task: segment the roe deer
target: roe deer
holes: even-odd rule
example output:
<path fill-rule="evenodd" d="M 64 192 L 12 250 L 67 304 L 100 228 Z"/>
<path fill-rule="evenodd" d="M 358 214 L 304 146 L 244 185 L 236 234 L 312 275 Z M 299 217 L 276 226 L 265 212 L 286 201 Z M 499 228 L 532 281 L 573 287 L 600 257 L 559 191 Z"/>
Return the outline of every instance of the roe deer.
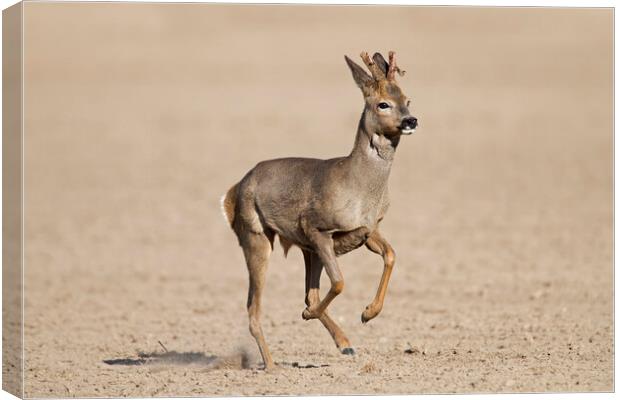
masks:
<path fill-rule="evenodd" d="M 393 248 L 379 233 L 378 226 L 389 207 L 387 183 L 395 151 L 402 134 L 412 134 L 419 123 L 408 111 L 409 101 L 395 81 L 395 73 L 404 74 L 395 63 L 394 52 L 389 52 L 389 64 L 378 52 L 371 59 L 365 51 L 361 56 L 371 75 L 345 55 L 346 61 L 357 85 L 363 93 L 365 105 L 358 127 L 353 150 L 348 156 L 325 160 L 302 158 L 285 158 L 260 162 L 226 193 L 222 200 L 222 208 L 242 247 L 249 273 L 249 290 L 247 304 L 250 331 L 257 343 L 266 369 L 271 369 L 274 365 L 260 325 L 261 298 L 269 256 L 273 248 L 274 236 L 278 235 L 285 254 L 293 244 L 302 249 L 305 263 L 305 302 L 307 306 L 302 314 L 303 319 L 319 319 L 331 335 L 342 354 L 355 354 L 341 328 L 328 316 L 326 309 L 331 302 L 343 290 L 344 280 L 336 258 L 363 245 L 383 257 L 384 268 L 376 295 L 360 316 L 364 324 L 378 315 L 382 308 L 387 287 L 395 259 Z M 324 267 L 332 285 L 323 300 L 319 296 L 320 276 Z"/>

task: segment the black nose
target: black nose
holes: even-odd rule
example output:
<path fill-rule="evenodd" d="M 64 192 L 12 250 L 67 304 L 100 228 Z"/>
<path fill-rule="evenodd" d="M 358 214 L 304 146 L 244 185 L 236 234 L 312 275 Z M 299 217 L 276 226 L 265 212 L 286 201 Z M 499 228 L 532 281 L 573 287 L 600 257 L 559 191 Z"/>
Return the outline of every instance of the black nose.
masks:
<path fill-rule="evenodd" d="M 401 129 L 414 129 L 418 126 L 418 122 L 417 118 L 413 117 L 407 117 L 402 120 L 401 125 Z"/>

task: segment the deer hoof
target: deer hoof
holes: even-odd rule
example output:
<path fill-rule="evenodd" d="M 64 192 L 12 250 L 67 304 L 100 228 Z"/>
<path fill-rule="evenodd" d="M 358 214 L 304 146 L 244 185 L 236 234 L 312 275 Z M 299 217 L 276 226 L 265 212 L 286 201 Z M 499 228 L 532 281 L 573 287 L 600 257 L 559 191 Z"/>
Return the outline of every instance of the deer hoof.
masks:
<path fill-rule="evenodd" d="M 267 373 L 274 373 L 280 370 L 282 368 L 278 365 L 277 365 L 272 362 L 272 363 L 265 365 L 264 364 L 263 370 Z"/>
<path fill-rule="evenodd" d="M 353 348 L 349 347 L 345 348 L 344 347 L 341 351 L 342 354 L 347 355 L 355 355 L 355 350 Z"/>
<path fill-rule="evenodd" d="M 364 324 L 374 318 L 378 315 L 378 311 L 376 311 L 369 306 L 364 310 L 364 311 L 361 316 L 361 320 Z"/>
<path fill-rule="evenodd" d="M 302 318 L 305 320 L 315 319 L 319 317 L 315 312 L 313 312 L 308 308 L 306 308 L 302 313 Z"/>

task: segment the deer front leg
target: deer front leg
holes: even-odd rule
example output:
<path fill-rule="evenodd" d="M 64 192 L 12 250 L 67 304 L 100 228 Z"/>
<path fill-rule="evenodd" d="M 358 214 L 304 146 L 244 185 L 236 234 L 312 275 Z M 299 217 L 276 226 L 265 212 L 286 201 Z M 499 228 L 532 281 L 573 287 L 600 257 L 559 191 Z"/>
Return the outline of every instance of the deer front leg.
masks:
<path fill-rule="evenodd" d="M 326 271 L 331 282 L 331 287 L 327 294 L 318 304 L 308 306 L 301 315 L 305 320 L 309 319 L 320 318 L 328 306 L 335 297 L 343 291 L 344 283 L 342 275 L 336 260 L 336 255 L 334 251 L 333 241 L 330 234 L 316 230 L 310 235 L 315 247 L 315 252 Z M 318 296 L 318 288 L 317 293 Z"/>
<path fill-rule="evenodd" d="M 384 261 L 384 268 L 378 289 L 374 299 L 371 304 L 368 305 L 362 314 L 361 317 L 362 322 L 365 323 L 377 316 L 382 309 L 387 288 L 390 277 L 395 261 L 395 254 L 391 246 L 380 234 L 378 230 L 374 230 L 371 234 L 365 244 L 369 250 L 382 256 Z"/>

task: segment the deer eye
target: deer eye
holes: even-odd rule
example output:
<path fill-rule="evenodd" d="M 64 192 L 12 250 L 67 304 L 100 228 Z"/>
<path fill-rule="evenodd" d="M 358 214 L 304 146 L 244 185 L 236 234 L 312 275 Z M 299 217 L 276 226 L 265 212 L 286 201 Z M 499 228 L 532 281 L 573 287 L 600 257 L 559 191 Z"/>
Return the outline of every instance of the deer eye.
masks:
<path fill-rule="evenodd" d="M 385 102 L 382 102 L 378 104 L 378 108 L 383 110 L 391 108 L 389 104 Z"/>
<path fill-rule="evenodd" d="M 411 100 L 407 100 L 406 106 L 409 107 L 411 103 Z"/>

